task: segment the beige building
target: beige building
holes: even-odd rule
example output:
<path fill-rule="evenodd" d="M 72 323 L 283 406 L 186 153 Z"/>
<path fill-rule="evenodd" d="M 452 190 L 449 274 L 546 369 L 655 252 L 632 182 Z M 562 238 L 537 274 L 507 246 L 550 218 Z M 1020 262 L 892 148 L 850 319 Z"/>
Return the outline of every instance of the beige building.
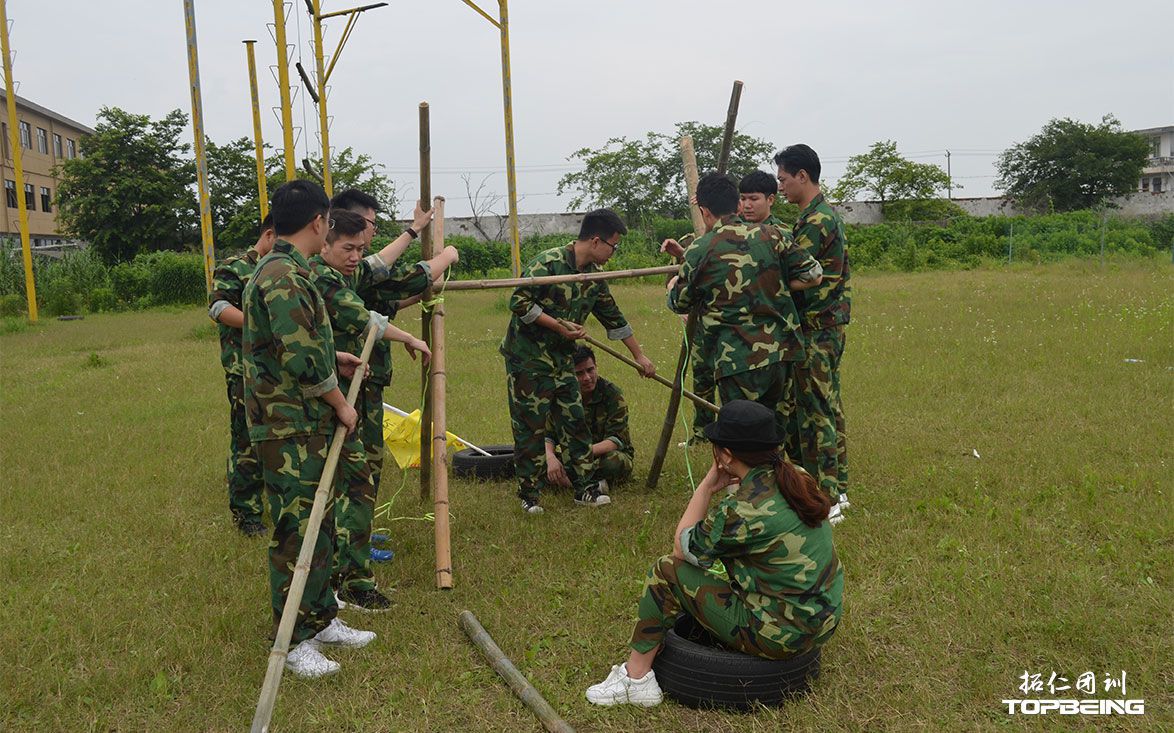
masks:
<path fill-rule="evenodd" d="M 1142 192 L 1159 193 L 1174 190 L 1174 125 L 1131 131 L 1135 134 L 1146 138 L 1150 145 L 1150 154 L 1140 180 L 1138 190 Z"/>
<path fill-rule="evenodd" d="M 49 247 L 59 244 L 63 237 L 58 230 L 56 212 L 57 179 L 52 170 L 60 161 L 79 157 L 81 138 L 94 133 L 93 129 L 16 95 L 18 127 L 17 141 L 21 148 L 24 179 L 23 191 L 17 189 L 6 111 L 7 97 L 0 88 L 0 104 L 3 111 L 0 170 L 4 184 L 4 204 L 0 221 L 0 237 L 19 238 L 18 196 L 24 197 L 28 212 L 30 240 L 33 247 Z"/>

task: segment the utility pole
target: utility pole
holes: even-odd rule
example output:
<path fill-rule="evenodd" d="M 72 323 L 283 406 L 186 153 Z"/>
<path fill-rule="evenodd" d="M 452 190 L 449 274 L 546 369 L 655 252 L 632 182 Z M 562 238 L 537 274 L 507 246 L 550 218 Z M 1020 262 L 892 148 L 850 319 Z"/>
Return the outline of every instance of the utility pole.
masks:
<path fill-rule="evenodd" d="M 273 0 L 274 19 L 274 37 L 277 49 L 277 64 L 281 111 L 286 181 L 293 181 L 296 177 L 295 149 L 288 63 L 290 50 L 286 41 L 285 8 L 285 0 Z"/>
<path fill-rule="evenodd" d="M 952 184 L 951 161 L 951 152 L 947 148 L 946 153 L 947 162 L 948 192 L 948 199 L 952 200 Z"/>
<path fill-rule="evenodd" d="M 249 75 L 251 103 L 253 119 L 260 216 L 262 221 L 268 215 L 268 197 L 263 145 L 263 141 L 254 48 L 256 40 L 245 40 Z"/>

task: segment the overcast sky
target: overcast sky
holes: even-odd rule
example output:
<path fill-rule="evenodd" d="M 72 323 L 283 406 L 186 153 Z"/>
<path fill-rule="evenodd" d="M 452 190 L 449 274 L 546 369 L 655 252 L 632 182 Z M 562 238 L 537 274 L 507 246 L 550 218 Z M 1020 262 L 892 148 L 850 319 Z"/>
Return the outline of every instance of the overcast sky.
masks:
<path fill-rule="evenodd" d="M 694 0 L 511 0 L 510 21 L 517 159 L 522 212 L 563 211 L 567 203 L 553 194 L 574 150 L 617 136 L 639 137 L 651 130 L 669 132 L 677 121 L 723 122 L 733 79 L 745 81 L 738 129 L 779 146 L 805 141 L 821 154 L 828 183 L 842 172 L 845 159 L 881 139 L 893 139 L 908 157 L 944 165 L 949 148 L 959 196 L 992 195 L 994 155 L 1059 116 L 1094 122 L 1112 112 L 1128 130 L 1174 124 L 1174 3 L 1161 0 L 1106 4 L 1081 0 L 792 3 L 764 0 L 723 3 Z M 431 103 L 433 191 L 448 196 L 450 216 L 468 211 L 460 172 L 491 176 L 486 189 L 506 192 L 498 31 L 459 0 L 395 0 L 362 16 L 331 78 L 332 146 L 351 146 L 383 164 L 405 200 L 418 192 L 418 102 Z M 7 0 L 19 95 L 92 126 L 102 105 L 158 116 L 177 108 L 190 113 L 182 0 Z M 195 0 L 206 132 L 217 142 L 252 134 L 244 38 L 256 38 L 265 140 L 280 145 L 277 85 L 269 69 L 276 59 L 269 0 Z M 311 27 L 302 0 L 291 7 L 287 28 L 294 55 L 312 70 Z M 299 158 L 318 145 L 316 108 L 300 94 L 294 104 L 295 124 L 310 127 L 297 144 Z M 328 21 L 326 47 L 332 50 L 345 23 Z M 350 7 L 359 1 L 323 0 L 323 13 Z M 492 15 L 495 0 L 478 0 Z"/>

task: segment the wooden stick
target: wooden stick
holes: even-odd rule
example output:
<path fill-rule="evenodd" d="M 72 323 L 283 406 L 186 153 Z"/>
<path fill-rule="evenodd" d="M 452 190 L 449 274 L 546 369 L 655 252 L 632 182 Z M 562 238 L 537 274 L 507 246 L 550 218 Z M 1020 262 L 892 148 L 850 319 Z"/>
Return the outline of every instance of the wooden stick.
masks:
<path fill-rule="evenodd" d="M 695 235 L 700 236 L 706 229 L 699 207 L 691 203 L 692 199 L 696 192 L 699 179 L 698 167 L 695 154 L 693 139 L 691 135 L 686 135 L 680 140 L 681 155 L 684 163 L 684 167 L 690 213 Z"/>
<path fill-rule="evenodd" d="M 718 406 L 681 387 L 658 374 L 654 374 L 650 379 L 671 389 L 680 389 L 680 394 L 702 408 L 716 413 L 720 410 Z M 583 339 L 594 347 L 610 355 L 640 371 L 640 365 L 632 359 L 591 336 L 587 335 Z"/>
<path fill-rule="evenodd" d="M 546 730 L 552 733 L 574 733 L 574 729 L 565 721 L 558 714 L 532 685 L 510 661 L 470 611 L 464 609 L 459 616 L 459 624 L 466 635 L 500 676 L 504 679 L 513 691 L 537 716 Z"/>
<path fill-rule="evenodd" d="M 421 363 L 421 388 L 424 394 L 422 404 L 420 424 L 420 498 L 425 501 L 429 495 L 431 466 L 431 430 L 433 398 L 429 388 L 429 366 Z M 429 104 L 423 101 L 419 106 L 420 201 L 426 210 L 431 204 Z M 420 234 L 422 261 L 433 258 L 433 228 L 436 224 L 435 218 L 432 224 L 424 229 Z M 427 309 L 421 309 L 421 339 L 432 349 L 431 319 Z M 431 281 L 426 285 L 422 298 L 422 302 L 428 302 L 434 294 Z"/>
<path fill-rule="evenodd" d="M 347 431 L 345 426 L 339 425 L 334 432 L 322 475 L 319 480 L 310 514 L 273 646 L 269 658 L 269 663 L 251 727 L 252 733 L 265 733 L 271 719 L 300 604 L 303 596 L 318 535 Z M 346 395 L 347 404 L 353 407 L 361 389 L 365 369 L 376 341 L 376 331 L 369 328 L 361 355 L 361 363 L 357 368 Z"/>
<path fill-rule="evenodd" d="M 679 271 L 679 265 L 658 266 L 660 267 L 598 272 L 523 278 L 450 281 L 446 287 L 446 292 L 452 291 L 475 290 L 556 284 L 570 282 L 587 282 L 627 278 L 673 274 Z"/>
<path fill-rule="evenodd" d="M 736 80 L 733 84 L 727 115 L 723 139 L 717 163 L 717 172 L 722 174 L 726 172 L 731 151 L 741 94 L 744 82 Z"/>
<path fill-rule="evenodd" d="M 443 303 L 438 303 L 431 310 L 432 357 L 430 362 L 431 372 L 432 420 L 432 489 L 434 504 L 434 525 L 437 589 L 451 590 L 453 586 L 449 520 L 446 411 L 446 348 Z M 436 249 L 443 250 L 444 245 L 443 220 L 444 212 L 444 198 L 439 196 L 434 199 L 435 218 L 433 223 Z"/>

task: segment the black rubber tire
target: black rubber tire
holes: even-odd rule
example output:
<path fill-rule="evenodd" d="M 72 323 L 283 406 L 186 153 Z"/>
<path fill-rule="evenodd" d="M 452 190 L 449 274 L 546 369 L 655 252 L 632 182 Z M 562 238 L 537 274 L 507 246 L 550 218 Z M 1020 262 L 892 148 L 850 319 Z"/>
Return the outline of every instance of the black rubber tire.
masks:
<path fill-rule="evenodd" d="M 512 478 L 515 474 L 513 445 L 486 445 L 480 447 L 492 455 L 485 456 L 471 449 L 460 450 L 453 455 L 452 469 L 455 476 L 463 478 L 473 478 L 485 480 Z"/>
<path fill-rule="evenodd" d="M 753 710 L 757 704 L 777 706 L 790 699 L 810 691 L 810 681 L 818 676 L 820 668 L 820 648 L 782 660 L 770 660 L 741 653 L 717 646 L 710 634 L 687 614 L 683 614 L 668 633 L 663 647 L 654 660 L 653 668 L 662 691 L 681 704 L 695 708 L 723 708 L 745 711 Z"/>

